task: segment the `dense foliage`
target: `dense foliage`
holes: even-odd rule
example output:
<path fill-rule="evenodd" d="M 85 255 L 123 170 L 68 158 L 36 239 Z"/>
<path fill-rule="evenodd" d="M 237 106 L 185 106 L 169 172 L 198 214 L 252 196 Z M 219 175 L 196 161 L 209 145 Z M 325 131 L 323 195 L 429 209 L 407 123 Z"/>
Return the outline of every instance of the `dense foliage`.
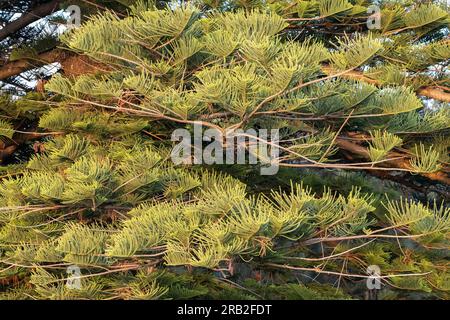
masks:
<path fill-rule="evenodd" d="M 130 5 L 126 16 L 108 12 L 92 17 L 78 29 L 66 32 L 60 39 L 68 50 L 87 56 L 98 64 L 97 72 L 74 77 L 57 73 L 46 85 L 46 93 L 32 93 L 20 100 L 4 99 L 0 105 L 6 120 L 0 119 L 0 133 L 6 140 L 23 133 L 14 129 L 13 120 L 31 116 L 40 124 L 32 158 L 3 167 L 0 183 L 0 298 L 45 299 L 181 299 L 360 299 L 374 296 L 367 286 L 368 266 L 380 267 L 382 287 L 378 299 L 422 298 L 447 299 L 450 286 L 447 267 L 450 221 L 448 202 L 448 178 L 449 74 L 448 8 L 433 2 L 382 1 L 381 29 L 367 30 L 367 8 L 377 1 L 315 0 L 311 1 L 196 1 L 173 3 L 163 8 L 139 0 Z M 196 125 L 222 132 L 251 128 L 280 129 L 282 155 L 274 161 L 282 168 L 276 176 L 259 176 L 259 165 L 175 165 L 171 160 L 171 133 L 178 128 L 192 129 Z M 395 179 L 400 174 L 402 180 L 433 184 L 436 195 L 419 201 Z M 67 266 L 78 265 L 83 274 L 79 290 L 67 287 Z"/>

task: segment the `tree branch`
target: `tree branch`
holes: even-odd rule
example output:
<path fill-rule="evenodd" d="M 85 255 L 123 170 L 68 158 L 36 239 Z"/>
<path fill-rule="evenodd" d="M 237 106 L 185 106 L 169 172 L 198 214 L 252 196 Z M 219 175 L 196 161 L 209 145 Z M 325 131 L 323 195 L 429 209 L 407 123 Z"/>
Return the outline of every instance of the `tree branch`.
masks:
<path fill-rule="evenodd" d="M 0 68 L 0 81 L 20 74 L 26 71 L 57 62 L 61 64 L 61 68 L 66 75 L 77 76 L 83 74 L 87 74 L 94 73 L 100 69 L 106 71 L 110 70 L 110 68 L 100 63 L 94 61 L 88 57 L 83 55 L 78 55 L 71 52 L 56 48 L 51 50 L 44 52 L 33 58 L 26 58 L 11 62 L 6 64 Z"/>
<path fill-rule="evenodd" d="M 361 146 L 350 141 L 342 138 L 338 138 L 335 143 L 341 149 L 350 152 L 354 155 L 357 155 L 365 159 L 370 159 L 368 151 L 365 147 Z M 387 161 L 380 163 L 383 167 L 396 168 L 411 170 L 411 167 L 409 161 L 409 157 L 405 159 L 404 154 L 396 153 L 390 153 L 389 158 L 398 158 L 394 160 Z M 420 175 L 424 176 L 431 180 L 438 181 L 445 184 L 450 185 L 450 177 L 446 172 L 440 171 L 433 173 L 421 173 Z"/>
<path fill-rule="evenodd" d="M 439 88 L 430 86 L 431 87 L 424 87 L 420 88 L 415 92 L 419 95 L 427 97 L 433 99 L 445 102 L 450 102 L 450 93 L 446 92 Z M 340 77 L 350 79 L 357 80 L 361 81 L 378 86 L 380 86 L 381 82 L 375 79 L 372 79 L 366 76 L 362 72 L 356 71 L 350 71 Z M 331 66 L 327 65 L 322 66 L 322 71 L 326 74 L 331 74 L 335 72 Z"/>
<path fill-rule="evenodd" d="M 6 64 L 0 68 L 0 81 L 20 74 L 26 71 L 49 64 L 56 62 L 60 62 L 67 58 L 69 54 L 59 49 L 52 49 L 54 50 L 47 51 L 40 54 L 36 57 L 32 59 L 30 58 L 26 58 L 10 62 Z"/>
<path fill-rule="evenodd" d="M 34 8 L 30 11 L 26 12 L 21 16 L 17 19 L 8 24 L 0 30 L 0 41 L 4 40 L 5 38 L 34 22 L 53 13 L 58 7 L 60 0 L 53 0 L 53 1 L 37 6 L 39 7 Z"/>

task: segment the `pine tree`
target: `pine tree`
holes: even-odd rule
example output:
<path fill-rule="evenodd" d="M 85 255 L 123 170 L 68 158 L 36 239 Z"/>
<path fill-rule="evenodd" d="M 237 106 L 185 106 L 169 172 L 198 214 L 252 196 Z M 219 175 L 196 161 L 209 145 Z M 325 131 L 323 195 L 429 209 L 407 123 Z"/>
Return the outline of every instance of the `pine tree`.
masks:
<path fill-rule="evenodd" d="M 82 18 L 86 19 L 90 16 L 105 10 L 113 10 L 116 14 L 121 15 L 128 10 L 127 6 L 116 1 L 96 1 L 96 3 L 83 1 L 37 0 L 12 0 L 0 3 L 0 23 L 2 27 L 0 31 L 0 117 L 1 123 L 0 128 L 4 134 L 0 136 L 0 164 L 18 163 L 29 155 L 28 146 L 35 144 L 37 140 L 45 135 L 35 134 L 39 117 L 44 111 L 48 110 L 48 104 L 41 101 L 44 97 L 40 94 L 45 91 L 44 86 L 50 76 L 59 70 L 67 75 L 91 72 L 95 69 L 95 62 L 60 49 L 61 44 L 58 40 L 60 30 L 72 20 L 67 21 L 69 6 L 78 6 L 83 13 Z M 9 135 L 10 130 L 14 130 L 14 134 Z M 16 103 L 17 97 L 21 97 L 20 101 Z M 131 0 L 127 4 L 133 4 Z"/>
<path fill-rule="evenodd" d="M 47 108 L 32 115 L 39 119 L 39 133 L 46 137 L 33 156 L 19 165 L 4 167 L 8 174 L 0 180 L 0 298 L 7 299 L 361 299 L 372 293 L 367 288 L 370 267 L 380 267 L 382 287 L 378 299 L 421 298 L 448 299 L 449 279 L 447 268 L 450 222 L 448 187 L 449 62 L 448 9 L 436 1 L 415 2 L 385 1 L 381 6 L 381 27 L 367 30 L 368 7 L 377 1 L 318 0 L 308 1 L 240 1 L 176 1 L 164 7 L 140 0 L 130 5 L 125 17 L 112 11 L 93 16 L 78 29 L 67 32 L 60 38 L 68 50 L 84 55 L 99 64 L 96 72 L 77 76 L 55 74 L 45 87 L 47 96 L 38 99 Z M 219 132 L 254 128 L 279 129 L 281 156 L 276 160 L 281 169 L 275 177 L 259 176 L 259 168 L 267 164 L 258 152 L 259 165 L 214 165 L 174 164 L 170 156 L 173 149 L 172 131 L 183 128 L 192 131 L 197 124 Z M 445 189 L 428 203 L 418 201 L 395 182 L 399 176 L 406 181 L 423 181 Z M 80 288 L 67 287 L 67 267 L 76 265 L 82 273 Z M 0 134 L 10 138 L 15 131 L 7 121 L 0 121 Z"/>

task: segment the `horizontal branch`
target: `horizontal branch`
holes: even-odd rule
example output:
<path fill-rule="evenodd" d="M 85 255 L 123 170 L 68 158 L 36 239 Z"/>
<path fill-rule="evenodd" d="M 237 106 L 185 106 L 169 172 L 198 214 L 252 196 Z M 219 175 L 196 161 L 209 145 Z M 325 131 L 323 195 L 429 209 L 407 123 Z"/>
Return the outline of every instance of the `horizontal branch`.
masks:
<path fill-rule="evenodd" d="M 97 72 L 99 70 L 107 71 L 109 68 L 98 62 L 94 61 L 88 57 L 83 55 L 79 55 L 59 48 L 54 48 L 54 49 L 41 53 L 37 56 L 32 58 L 25 58 L 15 61 L 10 62 L 0 67 L 0 81 L 20 74 L 27 71 L 53 63 L 60 63 L 62 69 L 66 75 L 77 76 L 84 74 L 89 74 Z"/>
<path fill-rule="evenodd" d="M 298 271 L 305 271 L 314 272 L 320 274 L 334 275 L 341 277 L 359 278 L 370 279 L 374 279 L 374 276 L 358 274 L 352 274 L 340 272 L 331 271 L 327 271 L 323 269 L 317 268 L 319 267 L 314 268 L 298 267 L 293 266 L 270 263 L 266 263 L 265 265 L 270 267 L 281 268 Z M 398 277 L 412 277 L 425 276 L 431 274 L 431 272 L 424 272 L 426 273 L 393 274 L 381 276 L 376 276 L 377 279 L 386 279 Z"/>
<path fill-rule="evenodd" d="M 66 74 L 77 76 L 86 73 L 91 73 L 95 70 L 105 68 L 102 64 L 84 56 L 77 56 L 70 52 L 59 49 L 54 49 L 40 54 L 33 59 L 27 58 L 7 63 L 0 68 L 0 81 L 38 67 L 56 62 L 61 63 L 62 67 Z M 450 94 L 437 87 L 420 87 L 416 92 L 420 95 L 433 99 L 445 102 L 450 102 Z M 374 85 L 381 85 L 380 81 L 365 76 L 362 72 L 356 71 L 348 71 L 339 75 L 344 78 L 362 81 Z M 333 68 L 328 65 L 322 66 L 322 71 L 327 74 L 334 74 Z"/>
<path fill-rule="evenodd" d="M 419 95 L 427 97 L 433 99 L 445 102 L 450 102 L 450 93 L 446 92 L 441 89 L 437 87 L 430 86 L 428 87 L 421 87 L 415 92 Z M 375 79 L 370 78 L 366 76 L 361 72 L 357 71 L 350 71 L 341 76 L 341 77 L 349 79 L 361 81 L 378 86 L 381 85 L 381 82 Z M 324 65 L 322 68 L 322 71 L 327 74 L 335 73 L 334 69 L 328 65 Z"/>
<path fill-rule="evenodd" d="M 25 58 L 7 63 L 0 67 L 0 81 L 20 74 L 29 70 L 37 68 L 51 63 L 64 61 L 68 56 L 70 54 L 59 49 L 54 49 L 49 51 L 44 52 L 33 58 Z"/>
<path fill-rule="evenodd" d="M 335 144 L 341 149 L 349 152 L 352 154 L 357 155 L 361 157 L 366 159 L 370 159 L 368 150 L 364 147 L 350 141 L 342 138 L 337 138 Z M 408 158 L 404 158 L 404 154 L 395 153 L 391 153 L 388 157 L 396 159 L 386 161 L 379 164 L 385 167 L 411 170 L 411 167 Z M 449 175 L 445 172 L 440 171 L 433 173 L 421 173 L 419 174 L 431 180 L 438 181 L 445 184 L 450 185 L 450 179 Z"/>

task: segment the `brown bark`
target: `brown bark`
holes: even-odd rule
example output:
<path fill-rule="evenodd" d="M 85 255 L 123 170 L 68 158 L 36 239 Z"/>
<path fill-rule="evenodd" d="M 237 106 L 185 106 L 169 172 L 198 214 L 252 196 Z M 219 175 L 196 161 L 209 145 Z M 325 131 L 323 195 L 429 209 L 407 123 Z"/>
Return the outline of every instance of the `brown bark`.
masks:
<path fill-rule="evenodd" d="M 336 145 L 341 149 L 349 152 L 353 155 L 356 155 L 368 160 L 370 160 L 369 154 L 366 148 L 351 141 L 343 138 L 337 138 L 336 141 Z M 409 162 L 410 156 L 397 152 L 391 152 L 388 156 L 388 158 L 398 158 L 402 157 L 404 158 L 383 162 L 377 165 L 385 167 L 391 168 L 395 170 L 395 168 L 411 170 L 412 169 Z M 450 178 L 448 174 L 444 171 L 440 171 L 433 173 L 421 173 L 420 175 L 424 176 L 431 180 L 438 181 L 445 184 L 450 185 Z"/>
<path fill-rule="evenodd" d="M 444 91 L 439 88 L 430 86 L 431 87 L 424 87 L 420 88 L 415 92 L 419 95 L 427 97 L 433 99 L 445 102 L 450 102 L 450 93 Z M 375 79 L 372 79 L 366 76 L 362 72 L 356 71 L 351 71 L 341 76 L 344 78 L 356 80 L 361 81 L 378 86 L 381 85 L 381 82 Z M 322 71 L 327 74 L 331 74 L 336 73 L 330 66 L 326 65 L 322 66 Z"/>
<path fill-rule="evenodd" d="M 28 133 L 15 133 L 12 140 L 8 139 L 0 140 L 0 166 L 4 163 L 22 146 L 26 143 L 35 140 L 43 138 L 47 134 L 32 132 L 37 129 L 35 124 L 31 127 L 33 128 L 29 128 L 30 132 Z M 37 148 L 36 144 L 33 148 Z M 35 150 L 36 153 L 40 150 Z M 52 133 L 47 135 L 53 135 Z"/>
<path fill-rule="evenodd" d="M 60 0 L 53 0 L 53 1 L 46 3 L 40 5 L 25 13 L 17 19 L 8 24 L 1 29 L 0 30 L 0 41 L 4 40 L 5 38 L 36 21 L 53 13 L 58 7 Z"/>
<path fill-rule="evenodd" d="M 21 59 L 16 61 L 10 62 L 1 67 L 0 68 L 0 81 L 19 74 L 26 71 L 46 65 L 57 62 L 61 63 L 61 68 L 67 76 L 78 76 L 82 74 L 88 74 L 97 72 L 99 69 L 108 70 L 108 68 L 100 63 L 96 62 L 84 55 L 79 55 L 60 49 L 53 49 L 42 53 L 37 56 L 37 57 Z"/>
<path fill-rule="evenodd" d="M 448 93 L 438 88 L 430 87 L 422 87 L 424 88 L 420 88 L 417 92 L 418 94 L 426 97 L 441 101 L 450 103 L 450 93 Z"/>
<path fill-rule="evenodd" d="M 33 58 L 26 58 L 11 62 L 7 63 L 0 68 L 0 80 L 6 79 L 10 77 L 18 75 L 23 72 L 39 67 L 56 62 L 64 61 L 70 54 L 59 49 L 52 49 L 52 50 L 44 52 Z"/>
<path fill-rule="evenodd" d="M 7 147 L 2 147 L 3 143 L 1 141 L 0 144 L 0 166 L 3 163 L 17 150 L 18 146 L 16 145 L 11 145 Z"/>
<path fill-rule="evenodd" d="M 112 68 L 103 64 L 93 60 L 87 56 L 81 55 L 70 54 L 60 61 L 61 67 L 65 75 L 75 77 L 85 74 L 92 74 L 103 71 L 111 71 Z"/>

